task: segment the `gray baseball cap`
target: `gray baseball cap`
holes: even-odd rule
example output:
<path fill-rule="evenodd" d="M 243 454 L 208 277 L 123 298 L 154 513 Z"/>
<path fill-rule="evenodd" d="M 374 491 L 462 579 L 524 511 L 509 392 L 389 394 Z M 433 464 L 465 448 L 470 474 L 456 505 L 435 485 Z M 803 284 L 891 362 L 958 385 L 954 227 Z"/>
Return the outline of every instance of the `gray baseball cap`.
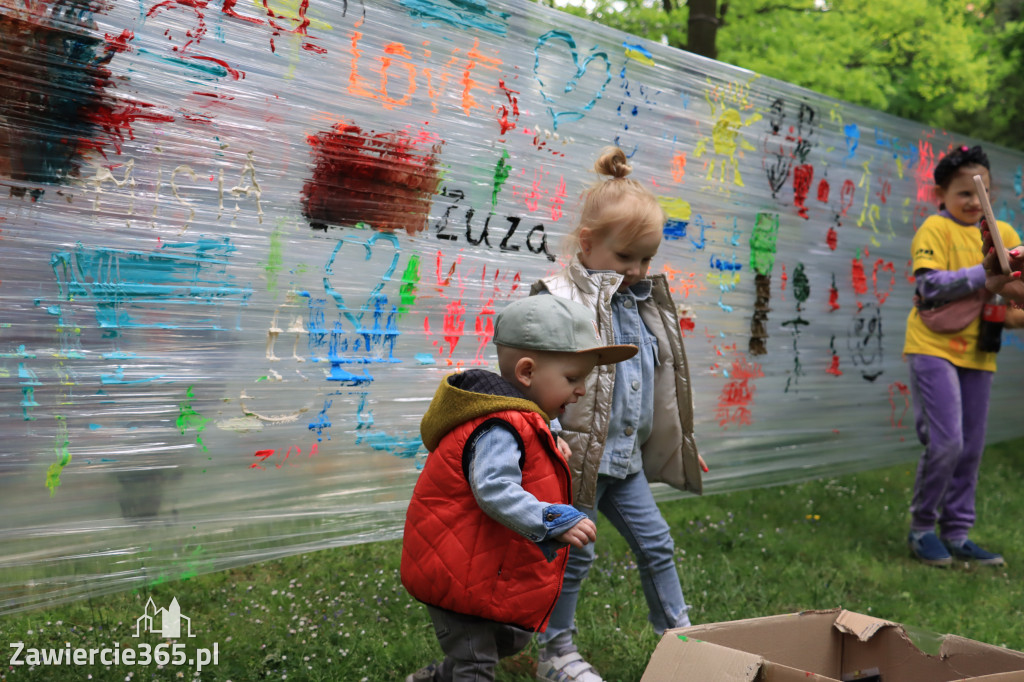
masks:
<path fill-rule="evenodd" d="M 598 357 L 597 364 L 604 365 L 617 363 L 633 357 L 639 350 L 635 345 L 606 345 L 601 342 L 594 312 L 582 304 L 550 294 L 540 294 L 518 300 L 510 304 L 497 315 L 493 340 L 495 344 L 520 349 L 555 352 L 576 353 L 595 353 Z"/>

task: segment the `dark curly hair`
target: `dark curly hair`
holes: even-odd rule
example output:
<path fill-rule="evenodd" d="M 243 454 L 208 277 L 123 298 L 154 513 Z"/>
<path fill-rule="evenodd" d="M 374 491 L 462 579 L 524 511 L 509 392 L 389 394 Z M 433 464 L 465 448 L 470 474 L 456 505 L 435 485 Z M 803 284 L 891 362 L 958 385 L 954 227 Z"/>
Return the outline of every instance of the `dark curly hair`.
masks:
<path fill-rule="evenodd" d="M 941 158 L 934 170 L 933 175 L 935 184 L 945 189 L 963 166 L 979 165 L 991 171 L 988 158 L 980 146 L 968 147 L 964 145 L 956 148 Z"/>

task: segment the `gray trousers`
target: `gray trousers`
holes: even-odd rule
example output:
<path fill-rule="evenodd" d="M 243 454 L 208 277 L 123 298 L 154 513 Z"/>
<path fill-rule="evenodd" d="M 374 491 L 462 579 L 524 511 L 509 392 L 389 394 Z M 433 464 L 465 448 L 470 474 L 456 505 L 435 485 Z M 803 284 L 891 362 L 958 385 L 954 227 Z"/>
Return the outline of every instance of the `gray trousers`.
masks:
<path fill-rule="evenodd" d="M 994 372 L 960 368 L 941 358 L 926 355 L 908 354 L 911 386 L 918 437 L 925 448 L 919 462 L 911 506 L 911 531 L 932 531 L 938 523 L 940 537 L 952 541 L 965 540 L 975 521 L 975 495 L 980 465 L 984 448 L 990 391 Z"/>
<path fill-rule="evenodd" d="M 494 680 L 496 666 L 499 659 L 515 655 L 530 643 L 533 633 L 517 627 L 480 618 L 461 614 L 427 605 L 427 609 L 433 623 L 436 635 L 445 657 L 435 675 L 435 682 L 488 682 Z"/>

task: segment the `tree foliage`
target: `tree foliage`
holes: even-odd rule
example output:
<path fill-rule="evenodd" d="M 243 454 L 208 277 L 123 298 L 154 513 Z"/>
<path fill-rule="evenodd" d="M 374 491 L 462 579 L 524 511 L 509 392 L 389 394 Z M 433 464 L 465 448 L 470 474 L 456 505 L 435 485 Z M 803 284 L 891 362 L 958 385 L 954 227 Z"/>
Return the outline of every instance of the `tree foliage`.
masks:
<path fill-rule="evenodd" d="M 740 0 L 719 0 L 717 7 L 718 24 L 715 39 L 716 59 L 857 104 L 1024 150 L 1024 126 L 1018 122 L 1024 102 L 1024 0 Z M 565 10 L 636 35 L 686 49 L 690 4 L 683 0 L 595 0 L 590 11 L 569 5 Z"/>

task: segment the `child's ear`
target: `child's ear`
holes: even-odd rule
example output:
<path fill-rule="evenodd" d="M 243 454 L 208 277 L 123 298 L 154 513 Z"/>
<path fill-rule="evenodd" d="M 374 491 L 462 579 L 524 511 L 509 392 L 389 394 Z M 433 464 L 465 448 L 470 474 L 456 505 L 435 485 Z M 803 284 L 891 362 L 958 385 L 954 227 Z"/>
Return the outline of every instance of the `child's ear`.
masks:
<path fill-rule="evenodd" d="M 533 375 L 536 369 L 536 363 L 534 358 L 527 356 L 520 358 L 516 363 L 514 373 L 515 378 L 519 384 L 525 387 L 530 387 L 532 382 Z"/>
<path fill-rule="evenodd" d="M 588 227 L 582 227 L 579 234 L 579 241 L 580 249 L 585 255 L 589 255 L 593 244 L 593 237 L 592 230 Z"/>
<path fill-rule="evenodd" d="M 932 189 L 933 196 L 937 203 L 944 203 L 945 190 L 942 186 L 938 185 L 934 185 Z"/>

